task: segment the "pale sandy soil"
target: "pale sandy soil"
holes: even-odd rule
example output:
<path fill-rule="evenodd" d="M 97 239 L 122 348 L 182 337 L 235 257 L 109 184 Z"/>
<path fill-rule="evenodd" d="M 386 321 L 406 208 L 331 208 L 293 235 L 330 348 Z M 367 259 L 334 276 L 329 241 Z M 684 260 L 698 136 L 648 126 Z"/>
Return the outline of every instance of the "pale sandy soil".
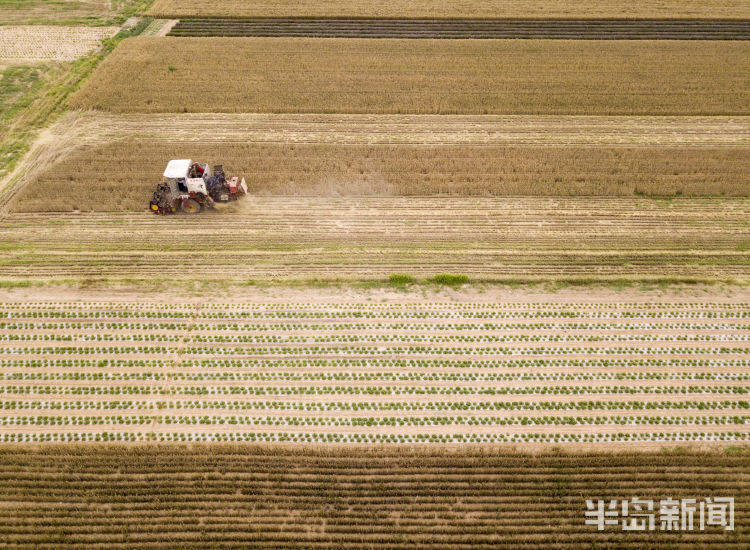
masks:
<path fill-rule="evenodd" d="M 539 303 L 575 303 L 606 304 L 611 308 L 616 304 L 689 303 L 709 308 L 711 303 L 746 304 L 750 302 L 750 287 L 733 285 L 671 285 L 654 289 L 620 288 L 592 285 L 551 289 L 541 285 L 516 288 L 500 285 L 464 285 L 458 288 L 444 287 L 414 287 L 410 290 L 394 289 L 386 287 L 370 289 L 347 285 L 335 286 L 292 286 L 280 284 L 267 286 L 238 286 L 211 293 L 210 297 L 191 295 L 182 291 L 120 287 L 101 289 L 85 289 L 65 287 L 0 288 L 0 302 L 70 301 L 93 302 L 200 304 L 207 308 L 216 306 L 216 302 L 231 298 L 231 303 L 261 303 L 281 304 L 290 303 L 315 304 L 360 303 L 433 305 L 437 303 L 449 305 L 453 303 L 504 304 L 527 304 L 531 307 Z M 505 322 L 505 318 L 483 322 Z"/>

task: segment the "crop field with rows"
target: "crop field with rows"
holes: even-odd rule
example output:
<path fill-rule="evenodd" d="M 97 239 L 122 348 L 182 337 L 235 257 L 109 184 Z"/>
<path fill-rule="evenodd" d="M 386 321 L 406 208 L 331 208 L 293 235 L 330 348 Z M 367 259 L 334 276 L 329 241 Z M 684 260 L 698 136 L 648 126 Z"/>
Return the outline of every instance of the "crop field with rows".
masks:
<path fill-rule="evenodd" d="M 748 199 L 676 199 L 672 200 L 593 198 L 482 198 L 252 197 L 229 209 L 196 217 L 157 217 L 147 213 L 9 214 L 0 228 L 0 239 L 7 244 L 0 262 L 0 280 L 64 281 L 69 279 L 198 280 L 324 280 L 385 281 L 391 273 L 404 272 L 427 278 L 441 272 L 463 273 L 478 281 L 571 280 L 747 280 L 750 257 L 747 228 Z"/>
<path fill-rule="evenodd" d="M 502 196 L 509 195 L 566 196 L 631 196 L 639 194 L 663 196 L 747 196 L 750 192 L 750 123 L 748 117 L 652 117 L 352 115 L 208 115 L 202 114 L 122 115 L 86 112 L 67 116 L 48 131 L 49 136 L 34 154 L 44 161 L 27 173 L 27 182 L 10 207 L 16 211 L 142 211 L 156 181 L 160 180 L 165 158 L 220 159 L 230 173 L 245 174 L 252 195 Z M 132 178 L 132 166 L 140 165 L 139 178 Z"/>
<path fill-rule="evenodd" d="M 675 303 L 521 302 L 299 303 L 268 302 L 234 303 L 6 302 L 0 305 L 0 442 L 151 441 L 224 441 L 348 443 L 559 443 L 644 445 L 683 442 L 744 442 L 749 440 L 750 303 L 691 301 Z"/>
<path fill-rule="evenodd" d="M 746 80 L 750 69 L 750 41 L 687 41 L 457 40 L 343 39 L 286 38 L 217 38 L 141 37 L 123 42 L 71 99 L 72 107 L 122 112 L 406 113 L 455 114 L 710 115 L 750 115 L 750 90 Z M 225 73 L 228 62 L 232 65 L 231 76 Z"/>
<path fill-rule="evenodd" d="M 169 36 L 188 36 L 247 37 L 258 36 L 378 38 L 435 39 L 563 39 L 596 40 L 750 40 L 750 21 L 617 20 L 495 20 L 473 19 L 450 20 L 432 19 L 405 20 L 401 19 L 287 18 L 262 18 L 194 18 L 182 19 L 169 31 Z"/>
<path fill-rule="evenodd" d="M 0 0 L 0 299 L 0 550 L 183 550 L 265 548 L 660 550 L 750 548 L 750 5 L 747 0 L 460 0 L 351 0 L 148 0 L 78 1 Z M 192 193 L 207 205 L 188 214 L 154 215 L 180 206 L 154 193 L 169 160 L 191 158 L 245 179 L 249 195 L 229 204 Z M 638 498 L 654 504 L 655 527 L 634 530 Z M 728 526 L 717 522 L 715 504 L 732 500 Z M 688 526 L 685 504 L 700 503 L 700 526 Z M 683 506 L 680 518 L 665 519 L 665 502 Z M 602 529 L 589 519 L 599 501 Z"/>
<path fill-rule="evenodd" d="M 415 0 L 408 2 L 395 2 L 391 0 L 258 0 L 250 2 L 243 0 L 156 0 L 149 13 L 156 16 L 174 18 L 195 16 L 240 18 L 251 17 L 298 17 L 451 18 L 521 19 L 528 18 L 566 19 L 571 18 L 658 18 L 701 19 L 709 18 L 728 19 L 750 19 L 750 7 L 744 0 L 661 0 L 657 2 L 646 0 L 635 0 L 628 2 L 612 0 L 466 0 L 457 3 L 438 0 Z"/>
<path fill-rule="evenodd" d="M 253 174 L 248 183 L 250 194 L 262 196 L 411 196 L 444 195 L 455 197 L 521 196 L 617 196 L 650 195 L 665 196 L 750 196 L 750 149 L 743 147 L 591 147 L 479 146 L 296 144 L 154 142 L 142 140 L 125 140 L 102 146 L 86 147 L 41 172 L 19 196 L 12 209 L 19 212 L 111 211 L 124 210 L 141 212 L 163 171 L 162 160 L 166 158 L 221 159 L 229 173 Z M 131 166 L 143 164 L 140 178 L 133 182 Z"/>
<path fill-rule="evenodd" d="M 220 159 L 231 173 L 245 174 L 253 195 L 374 195 L 385 196 L 450 195 L 454 196 L 521 195 L 569 196 L 696 195 L 746 196 L 750 191 L 747 142 L 750 138 L 748 117 L 656 117 L 353 115 L 278 115 L 132 114 L 123 116 L 88 112 L 69 115 L 47 131 L 49 136 L 34 153 L 41 161 L 38 167 L 32 164 L 26 176 L 28 183 L 9 207 L 16 211 L 88 211 L 143 210 L 145 199 L 161 176 L 163 159 L 181 157 Z M 132 165 L 141 164 L 140 178 L 131 178 Z"/>
<path fill-rule="evenodd" d="M 17 549 L 64 548 L 74 544 L 113 549 L 150 548 L 205 549 L 207 541 L 226 549 L 299 547 L 332 548 L 382 547 L 395 550 L 425 547 L 440 549 L 463 547 L 486 549 L 502 546 L 525 550 L 548 547 L 566 550 L 615 548 L 664 550 L 690 546 L 734 550 L 747 549 L 750 506 L 747 474 L 750 458 L 746 452 L 618 453 L 547 453 L 535 455 L 489 449 L 466 448 L 461 451 L 433 448 L 300 448 L 230 444 L 194 445 L 191 449 L 169 444 L 160 446 L 75 446 L 0 446 L 0 486 L 5 504 L 0 512 L 4 546 Z M 649 498 L 698 498 L 711 494 L 735 496 L 735 531 L 717 528 L 688 532 L 625 532 L 609 526 L 605 532 L 584 524 L 585 498 Z"/>

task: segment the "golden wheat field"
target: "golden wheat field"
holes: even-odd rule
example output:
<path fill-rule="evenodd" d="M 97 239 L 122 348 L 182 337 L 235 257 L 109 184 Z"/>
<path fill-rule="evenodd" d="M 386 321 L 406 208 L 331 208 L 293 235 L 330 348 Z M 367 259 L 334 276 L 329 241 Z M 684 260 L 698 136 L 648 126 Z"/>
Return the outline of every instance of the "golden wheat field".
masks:
<path fill-rule="evenodd" d="M 14 211 L 33 212 L 82 210 L 86 211 L 143 210 L 156 182 L 160 181 L 165 159 L 184 157 L 222 163 L 231 173 L 245 175 L 253 195 L 417 195 L 490 196 L 515 195 L 538 196 L 631 196 L 635 194 L 700 196 L 711 195 L 750 196 L 750 155 L 746 147 L 539 147 L 432 145 L 394 145 L 216 143 L 155 142 L 148 140 L 127 139 L 108 144 L 87 146 L 44 171 L 22 192 L 14 206 Z M 138 178 L 133 177 L 133 166 L 138 166 Z"/>
<path fill-rule="evenodd" d="M 74 108 L 129 112 L 408 113 L 646 115 L 750 114 L 750 43 L 726 41 L 429 40 L 377 39 L 218 38 L 166 38 L 134 38 L 124 41 L 70 100 Z"/>
<path fill-rule="evenodd" d="M 466 0 L 459 2 L 446 2 L 442 0 L 420 0 L 405 2 L 390 0 L 260 0 L 256 1 L 240 0 L 205 0 L 198 2 L 187 0 L 156 0 L 149 13 L 158 16 L 280 17 L 301 16 L 373 17 L 490 18 L 520 18 L 529 17 L 552 18 L 590 18 L 601 17 L 634 18 L 702 18 L 709 17 L 738 19 L 750 17 L 750 5 L 742 0 L 662 0 L 657 2 L 646 0 L 637 0 L 626 2 L 614 0 Z"/>

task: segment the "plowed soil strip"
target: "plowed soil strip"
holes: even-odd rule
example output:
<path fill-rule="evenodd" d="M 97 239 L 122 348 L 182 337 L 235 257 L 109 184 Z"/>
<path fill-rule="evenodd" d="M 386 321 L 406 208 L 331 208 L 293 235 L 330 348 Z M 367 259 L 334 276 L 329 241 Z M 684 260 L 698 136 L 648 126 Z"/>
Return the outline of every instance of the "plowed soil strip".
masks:
<path fill-rule="evenodd" d="M 667 20 L 618 20 L 614 19 L 588 20 L 550 20 L 430 19 L 260 18 L 184 18 L 169 32 L 169 36 L 280 37 L 407 38 L 446 39 L 522 39 L 661 40 L 750 40 L 750 21 L 703 20 L 699 21 Z"/>

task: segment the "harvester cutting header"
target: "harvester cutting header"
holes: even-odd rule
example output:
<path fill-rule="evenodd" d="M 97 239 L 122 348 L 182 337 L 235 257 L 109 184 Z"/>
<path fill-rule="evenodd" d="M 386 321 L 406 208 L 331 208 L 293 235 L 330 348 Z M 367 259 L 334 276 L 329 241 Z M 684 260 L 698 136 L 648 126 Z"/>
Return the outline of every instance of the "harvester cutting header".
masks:
<path fill-rule="evenodd" d="M 247 193 L 247 186 L 244 178 L 240 179 L 236 177 L 226 178 L 222 165 L 214 165 L 213 174 L 209 174 L 209 164 L 194 163 L 191 159 L 170 160 L 163 174 L 164 180 L 154 193 L 149 207 L 154 213 L 161 214 L 175 213 L 179 209 L 188 214 L 198 213 L 202 207 L 213 207 L 216 202 L 227 202 L 234 201 Z"/>

